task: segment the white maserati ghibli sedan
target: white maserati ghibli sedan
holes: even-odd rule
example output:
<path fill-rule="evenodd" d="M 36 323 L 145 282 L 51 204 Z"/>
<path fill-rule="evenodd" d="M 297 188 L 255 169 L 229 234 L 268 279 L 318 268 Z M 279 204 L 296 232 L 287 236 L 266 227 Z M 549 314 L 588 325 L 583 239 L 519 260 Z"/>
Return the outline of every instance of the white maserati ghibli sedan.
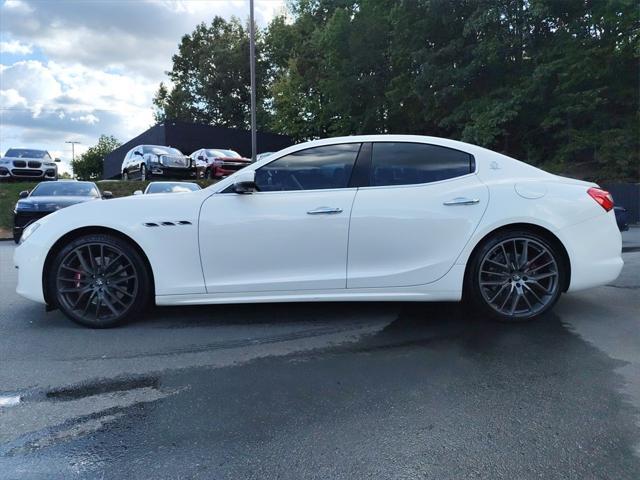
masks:
<path fill-rule="evenodd" d="M 466 298 L 486 313 L 503 320 L 518 321 L 538 316 L 552 307 L 562 292 L 580 290 L 612 282 L 622 270 L 621 237 L 615 222 L 612 197 L 595 184 L 556 176 L 511 158 L 471 144 L 434 137 L 395 135 L 375 135 L 325 139 L 288 147 L 202 190 L 179 195 L 165 194 L 134 196 L 103 202 L 89 202 L 58 211 L 28 226 L 15 253 L 19 294 L 62 311 L 75 322 L 92 327 L 111 327 L 137 315 L 149 304 L 179 305 L 257 302 L 330 301 L 457 301 Z"/>

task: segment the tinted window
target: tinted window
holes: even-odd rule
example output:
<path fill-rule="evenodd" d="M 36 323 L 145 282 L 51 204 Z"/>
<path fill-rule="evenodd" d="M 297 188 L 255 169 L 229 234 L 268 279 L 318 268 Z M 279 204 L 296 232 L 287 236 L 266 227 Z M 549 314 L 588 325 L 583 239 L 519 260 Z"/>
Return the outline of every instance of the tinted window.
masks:
<path fill-rule="evenodd" d="M 6 152 L 5 157 L 18 158 L 48 159 L 50 159 L 47 152 L 42 150 L 20 149 L 10 149 Z"/>
<path fill-rule="evenodd" d="M 341 188 L 347 187 L 360 146 L 359 142 L 310 148 L 283 157 L 262 167 L 256 171 L 256 183 L 260 191 L 281 191 Z"/>
<path fill-rule="evenodd" d="M 178 150 L 174 148 L 162 146 L 143 146 L 142 153 L 147 154 L 151 153 L 157 155 L 173 155 L 182 156 L 182 153 Z"/>
<path fill-rule="evenodd" d="M 90 182 L 84 182 L 64 181 L 62 182 L 42 182 L 37 185 L 31 193 L 31 196 L 76 196 L 99 197 L 100 195 L 95 185 Z"/>
<path fill-rule="evenodd" d="M 427 183 L 456 177 L 468 174 L 473 171 L 473 157 L 467 153 L 448 148 L 432 145 L 413 143 L 402 143 L 381 142 L 373 144 L 371 177 L 369 182 L 373 186 L 415 184 Z"/>

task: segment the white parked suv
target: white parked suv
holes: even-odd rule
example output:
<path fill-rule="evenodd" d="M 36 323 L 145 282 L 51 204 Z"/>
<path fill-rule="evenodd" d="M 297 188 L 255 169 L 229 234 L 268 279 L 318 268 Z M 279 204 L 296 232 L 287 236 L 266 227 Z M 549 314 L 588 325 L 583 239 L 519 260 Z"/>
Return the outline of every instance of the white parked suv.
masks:
<path fill-rule="evenodd" d="M 49 153 L 44 150 L 13 148 L 7 151 L 4 157 L 0 158 L 0 179 L 8 180 L 13 179 L 46 180 L 58 180 L 58 169 L 56 164 L 60 159 L 53 159 Z"/>

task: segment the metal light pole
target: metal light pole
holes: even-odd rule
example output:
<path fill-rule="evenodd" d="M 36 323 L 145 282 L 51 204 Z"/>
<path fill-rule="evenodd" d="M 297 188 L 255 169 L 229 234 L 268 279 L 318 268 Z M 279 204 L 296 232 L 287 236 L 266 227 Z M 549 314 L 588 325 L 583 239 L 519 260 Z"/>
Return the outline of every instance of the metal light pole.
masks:
<path fill-rule="evenodd" d="M 256 162 L 257 148 L 256 114 L 256 89 L 255 66 L 255 35 L 254 12 L 254 0 L 249 0 L 250 6 L 250 72 L 251 94 L 251 124 L 252 162 Z"/>
<path fill-rule="evenodd" d="M 78 141 L 65 141 L 65 143 L 71 144 L 72 150 L 72 161 L 76 160 L 75 159 L 75 148 L 74 150 L 75 144 L 81 143 Z"/>

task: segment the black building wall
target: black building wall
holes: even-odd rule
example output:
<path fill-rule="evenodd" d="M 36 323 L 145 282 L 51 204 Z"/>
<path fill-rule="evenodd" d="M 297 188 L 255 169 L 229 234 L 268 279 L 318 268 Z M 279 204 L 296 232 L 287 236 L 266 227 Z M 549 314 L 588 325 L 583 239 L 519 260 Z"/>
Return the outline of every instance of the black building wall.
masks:
<path fill-rule="evenodd" d="M 175 147 L 187 156 L 201 148 L 212 148 L 231 149 L 247 157 L 251 157 L 251 135 L 248 131 L 181 122 L 164 122 L 149 129 L 123 145 L 106 156 L 104 161 L 103 174 L 103 179 L 119 178 L 121 165 L 125 155 L 129 150 L 138 145 L 161 145 Z M 258 152 L 278 151 L 291 145 L 292 141 L 289 137 L 275 134 L 257 132 L 257 139 Z"/>

